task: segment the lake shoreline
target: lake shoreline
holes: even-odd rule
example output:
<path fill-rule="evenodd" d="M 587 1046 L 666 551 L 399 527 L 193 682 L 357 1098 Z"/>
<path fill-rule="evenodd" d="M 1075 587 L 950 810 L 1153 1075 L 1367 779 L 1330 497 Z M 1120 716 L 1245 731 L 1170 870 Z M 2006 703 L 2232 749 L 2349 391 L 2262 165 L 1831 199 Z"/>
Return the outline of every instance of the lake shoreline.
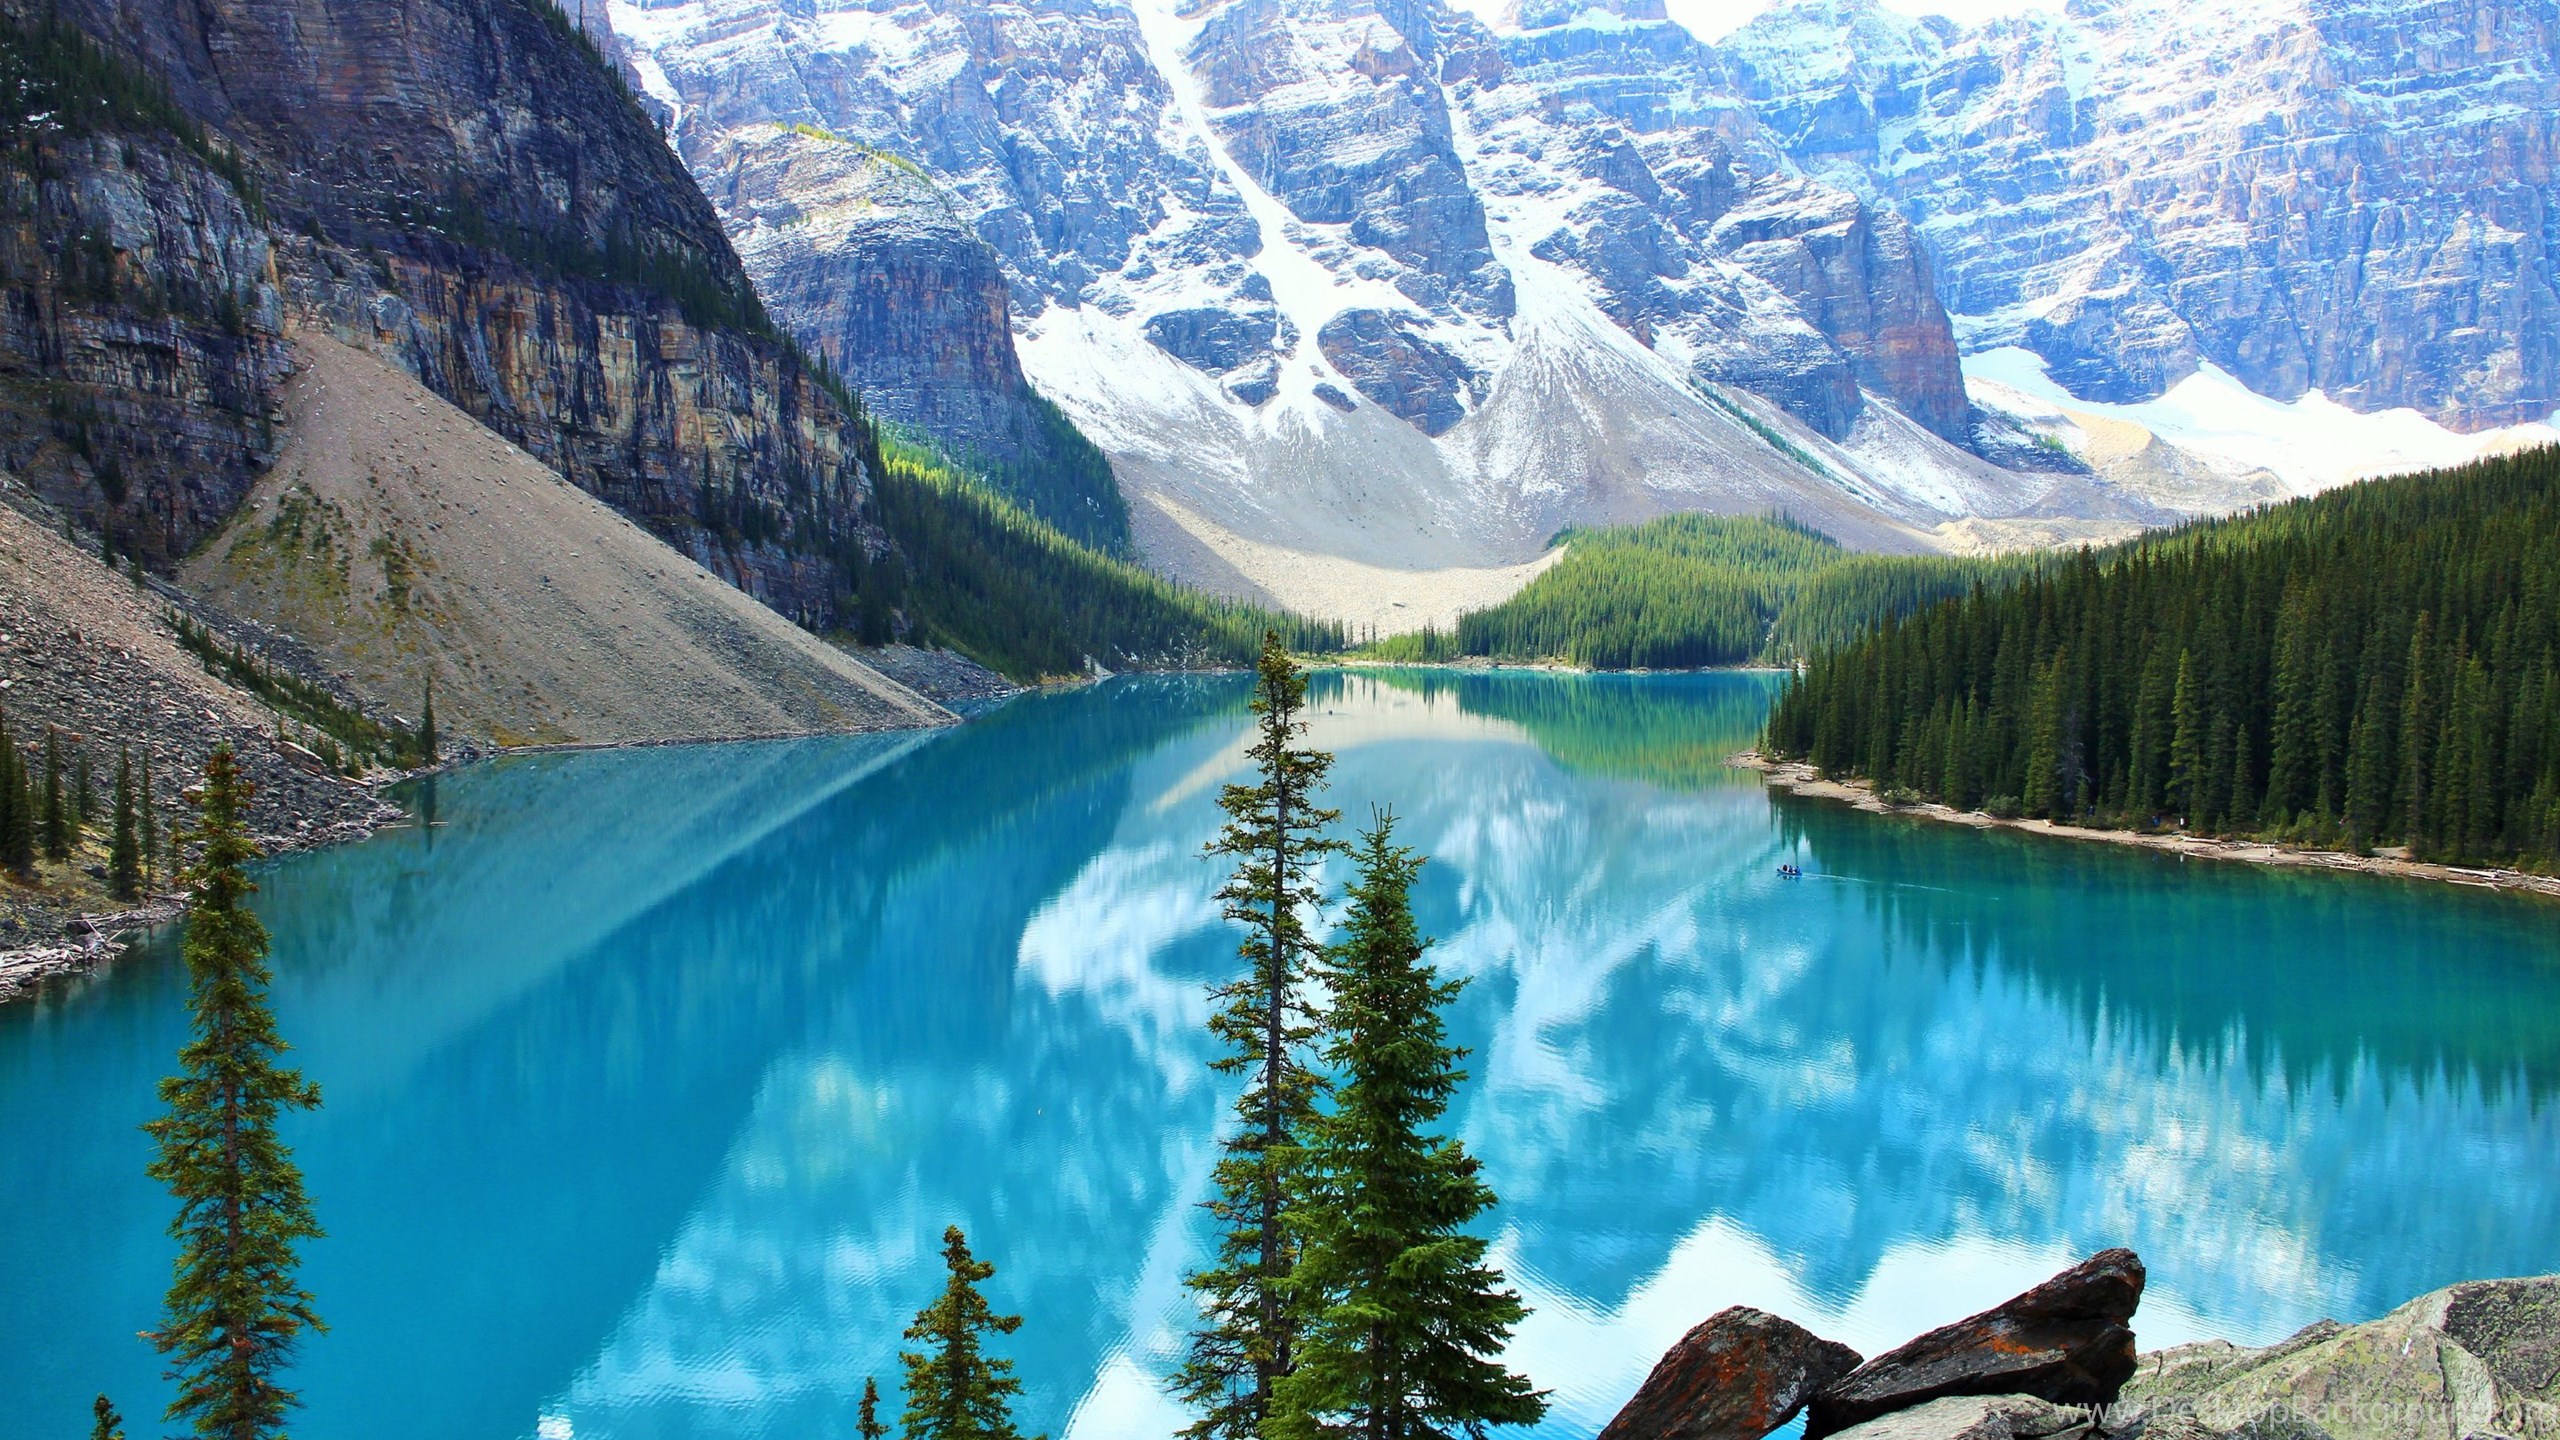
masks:
<path fill-rule="evenodd" d="M 76 978 L 102 969 L 129 949 L 132 935 L 173 923 L 183 912 L 185 896 L 172 892 L 148 895 L 121 908 L 94 912 L 76 909 L 80 896 L 12 897 L 36 904 L 59 899 L 58 913 L 68 916 L 57 941 L 0 950 L 0 1006 L 33 999 L 48 982 Z M 308 831 L 252 837 L 264 857 L 320 850 L 362 839 L 412 822 L 408 811 L 381 799 L 381 790 L 402 782 L 487 758 L 474 755 L 357 784 L 373 795 L 374 807 L 368 814 Z"/>
<path fill-rule="evenodd" d="M 1625 676 L 1640 677 L 1717 674 L 1793 674 L 1791 667 L 1780 665 L 1735 665 L 1658 668 L 1604 668 L 1554 660 L 1505 660 L 1473 656 L 1441 661 L 1404 661 L 1357 657 L 1309 657 L 1309 664 L 1322 669 L 1418 669 L 1473 673 L 1508 671 L 1579 676 Z"/>
<path fill-rule="evenodd" d="M 1870 782 L 1827 779 L 1811 765 L 1773 760 L 1754 750 L 1731 756 L 1730 765 L 1759 772 L 1768 786 L 1802 796 L 1845 804 L 1868 813 L 1909 816 L 1978 829 L 2002 829 L 2069 840 L 2097 842 L 2189 857 L 2281 868 L 2317 869 L 2426 881 L 2476 889 L 2560 899 L 2560 877 L 2534 875 L 2516 871 L 2454 866 L 2384 855 L 2364 855 L 2255 841 L 2217 839 L 2179 832 L 2155 833 L 2062 824 L 2042 819 L 2007 819 L 1930 802 L 1896 806 L 1883 802 Z"/>
<path fill-rule="evenodd" d="M 1031 691 L 1090 684 L 1094 676 L 1073 676 L 1031 686 L 1019 685 L 950 652 L 893 647 L 850 648 L 855 657 L 884 670 L 943 709 L 951 718 L 926 724 L 842 729 L 803 729 L 506 745 L 458 738 L 436 763 L 398 772 L 380 772 L 344 783 L 369 795 L 373 805 L 367 813 L 321 827 L 252 837 L 262 854 L 269 857 L 327 848 L 414 823 L 412 814 L 382 798 L 390 787 L 508 756 L 801 740 L 833 735 L 921 733 L 964 725 L 977 711 Z M 25 887 L 0 896 L 0 903 L 42 918 L 56 938 L 0 948 L 0 1006 L 33 998 L 46 983 L 98 971 L 131 947 L 127 936 L 171 923 L 183 910 L 183 896 L 163 893 L 122 908 L 91 911 L 85 905 L 112 902 L 92 887 Z"/>

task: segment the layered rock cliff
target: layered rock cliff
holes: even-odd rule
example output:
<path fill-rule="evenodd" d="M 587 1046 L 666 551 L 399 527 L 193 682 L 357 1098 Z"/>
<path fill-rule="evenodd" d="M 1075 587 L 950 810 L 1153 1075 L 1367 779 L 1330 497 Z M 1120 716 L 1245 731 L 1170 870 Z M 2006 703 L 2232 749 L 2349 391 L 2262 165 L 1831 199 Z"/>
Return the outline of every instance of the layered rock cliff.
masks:
<path fill-rule="evenodd" d="M 1797 0 L 1767 13 L 1722 43 L 1753 109 L 1805 169 L 1900 209 L 1917 229 L 1973 349 L 2018 344 L 2039 353 L 2074 394 L 2091 400 L 2148 400 L 2210 361 L 2260 393 L 2287 401 L 2315 389 L 2359 411 L 2409 406 L 2460 430 L 2546 419 L 2560 399 L 2560 213 L 2549 203 L 2560 138 L 2560 12 L 2549 0 L 2320 4 L 2302 0 L 2095 0 L 2058 15 L 2036 11 L 1967 31 L 1886 11 L 1871 0 Z"/>
<path fill-rule="evenodd" d="M 1029 385 L 1013 345 L 1009 286 L 996 256 L 966 225 L 947 196 L 911 162 L 822 128 L 797 123 L 749 124 L 713 135 L 700 123 L 686 130 L 689 154 L 777 322 L 859 391 L 871 413 L 926 436 L 1071 535 L 1108 550 L 1126 543 L 1126 515 L 1106 459 Z"/>
<path fill-rule="evenodd" d="M 132 157 L 73 154 L 41 135 L 21 173 L 19 245 L 86 233 L 120 289 L 13 264 L 23 322 L 7 340 L 11 372 L 58 417 L 26 463 L 51 491 L 159 559 L 186 549 L 224 518 L 269 457 L 287 323 L 315 324 L 390 355 L 476 418 L 786 613 L 813 621 L 834 618 L 846 600 L 846 557 L 876 543 L 861 522 L 861 435 L 842 403 L 769 325 L 714 213 L 601 54 L 548 0 L 435 0 L 389 8 L 306 0 L 66 0 L 59 12 L 104 46 L 186 136 L 118 141 Z M 103 475 L 77 453 L 87 413 L 115 416 L 129 442 L 110 447 L 144 475 Z M 212 294 L 199 318 L 151 297 Z"/>
<path fill-rule="evenodd" d="M 2278 443 L 2187 450 L 2198 426 L 2148 430 L 2158 445 L 2097 451 L 2096 430 L 2150 419 L 2063 403 L 2149 402 L 2192 378 L 2288 403 L 2315 390 L 2353 411 L 2409 404 L 2458 429 L 2540 419 L 2553 405 L 2550 250 L 2551 5 L 2105 0 L 1967 29 L 1853 0 L 1800 0 L 1711 45 L 1652 0 L 1093 0 L 613 1 L 639 73 L 751 262 L 804 337 L 871 325 L 802 276 L 867 251 L 858 230 L 958 218 L 1000 257 L 1022 368 L 1110 451 L 1150 533 L 1229 554 L 1258 543 L 1403 566 L 1517 561 L 1561 524 L 1684 509 L 1785 509 L 1863 544 L 1945 543 L 1959 531 L 2071 535 L 2221 509 L 2370 472 L 2343 461 L 2284 467 Z M 765 252 L 753 219 L 834 184 L 733 157 L 778 146 L 783 126 L 815 127 L 916 165 L 933 184 L 905 202 L 876 194 L 840 231 Z M 2036 392 L 2025 414 L 2015 346 L 2032 350 L 2055 384 Z M 993 396 L 1010 383 L 1000 362 L 973 359 L 969 387 Z M 2431 463 L 2467 454 L 2462 437 L 2428 430 Z M 1969 356 L 2007 388 L 1967 385 Z"/>
<path fill-rule="evenodd" d="M 0 465 L 119 551 L 164 561 L 221 522 L 274 451 L 273 396 L 289 366 L 272 244 L 255 196 L 224 149 L 180 121 L 164 94 L 128 75 L 97 73 L 102 57 L 76 28 L 0 10 L 8 32 L 0 61 L 0 329 Z"/>

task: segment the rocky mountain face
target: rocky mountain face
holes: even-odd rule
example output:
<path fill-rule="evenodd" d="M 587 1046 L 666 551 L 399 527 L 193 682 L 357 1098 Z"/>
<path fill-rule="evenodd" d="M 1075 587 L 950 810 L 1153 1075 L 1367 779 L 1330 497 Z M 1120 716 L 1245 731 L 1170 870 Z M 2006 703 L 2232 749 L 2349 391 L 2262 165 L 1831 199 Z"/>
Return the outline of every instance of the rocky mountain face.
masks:
<path fill-rule="evenodd" d="M 272 399 L 291 362 L 280 337 L 282 306 L 269 231 L 225 173 L 213 146 L 164 132 L 116 136 L 30 118 L 80 112 L 51 73 L 84 45 L 76 31 L 8 13 L 14 39 L 0 65 L 0 274 L 9 277 L 0 316 L 0 462 L 45 500 L 85 518 L 116 551 L 165 559 L 221 523 L 273 452 Z"/>
<path fill-rule="evenodd" d="M 1441 0 L 1011 0 L 995 6 L 958 0 L 616 0 L 613 24 L 752 271 L 804 342 L 874 333 L 880 325 L 817 272 L 876 265 L 866 234 L 964 223 L 1000 260 L 1023 370 L 1110 453 L 1151 554 L 1245 540 L 1393 565 L 1486 565 L 1533 555 L 1560 525 L 1691 509 L 1793 511 L 1859 543 L 1914 549 L 1941 523 L 1979 514 L 2160 519 L 2171 513 L 2100 485 L 2067 459 L 2024 470 L 1987 461 L 1929 261 L 1899 211 L 1804 174 L 1741 103 L 1726 61 L 1644 1 L 1523 7 L 1503 33 Z M 1011 381 L 974 341 L 952 368 L 993 398 Z M 931 186 L 863 176 L 881 153 L 912 161 Z M 981 298 L 969 335 L 989 334 L 1003 317 Z"/>
<path fill-rule="evenodd" d="M 173 128 L 166 143 L 31 133 L 11 170 L 11 320 L 0 332 L 2 390 L 46 422 L 15 428 L 20 463 L 56 501 L 155 558 L 181 552 L 221 522 L 268 459 L 291 325 L 315 325 L 388 354 L 483 423 L 789 615 L 826 620 L 843 599 L 837 554 L 866 544 L 859 434 L 820 378 L 770 328 L 714 212 L 595 49 L 548 0 L 433 0 L 393 7 L 311 0 L 64 0 L 58 12 L 115 56 L 120 85 Z"/>
<path fill-rule="evenodd" d="M 2072 393 L 2091 400 L 2146 401 L 2210 361 L 2265 395 L 2289 401 L 2314 388 L 2359 411 L 2408 406 L 2462 431 L 2546 419 L 2560 401 L 2560 217 L 2549 197 L 2560 146 L 2560 9 L 2548 0 L 2361 0 L 2077 0 L 2063 16 L 2037 11 L 1968 31 L 1883 10 L 1872 0 L 1799 0 L 1765 14 L 1721 44 L 1750 107 L 1803 170 L 1899 210 L 1918 232 L 1971 349 L 2017 344 L 2041 355 Z"/>
<path fill-rule="evenodd" d="M 718 197 L 739 249 L 776 321 L 855 387 L 872 413 L 931 439 L 1068 533 L 1107 550 L 1126 543 L 1126 518 L 1106 459 L 1029 385 L 1013 344 L 1008 282 L 994 252 L 974 235 L 945 195 L 911 162 L 818 127 L 775 125 L 728 130 L 690 153 L 708 192 Z"/>
<path fill-rule="evenodd" d="M 1490 19 L 1445 0 L 613 0 L 616 30 L 743 253 L 804 340 L 877 327 L 803 275 L 865 250 L 862 231 L 958 222 L 1001 261 L 1009 317 L 973 301 L 965 388 L 993 398 L 1012 385 L 990 341 L 1006 319 L 1027 373 L 1112 454 L 1152 553 L 1258 542 L 1397 565 L 1490 564 L 1530 554 L 1557 525 L 1684 509 L 1787 509 L 1865 545 L 1943 544 L 1983 522 L 2057 536 L 2226 509 L 2302 483 L 1999 387 L 1967 386 L 1966 356 L 2023 346 L 2076 402 L 2148 402 L 2209 365 L 2283 402 L 2316 390 L 2358 411 L 2410 405 L 2459 430 L 2540 419 L 2553 409 L 2552 4 L 2098 0 L 1967 30 L 1855 0 L 1793 0 L 1712 45 L 1667 19 L 1661 0 L 1515 0 Z M 817 145 L 809 130 L 913 162 L 928 180 L 910 199 L 736 158 Z M 839 191 L 865 197 L 800 245 L 774 217 Z"/>

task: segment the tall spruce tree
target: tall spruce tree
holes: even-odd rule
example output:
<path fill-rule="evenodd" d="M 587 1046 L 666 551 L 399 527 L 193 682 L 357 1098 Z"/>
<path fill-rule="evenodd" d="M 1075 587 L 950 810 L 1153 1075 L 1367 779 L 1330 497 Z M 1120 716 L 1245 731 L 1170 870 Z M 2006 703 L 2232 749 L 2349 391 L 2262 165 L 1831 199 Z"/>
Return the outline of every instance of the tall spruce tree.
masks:
<path fill-rule="evenodd" d="M 0 715 L 0 863 L 23 875 L 31 873 L 35 864 L 39 827 L 35 800 L 23 758 L 9 734 L 5 717 Z"/>
<path fill-rule="evenodd" d="M 1210 1030 L 1225 1051 L 1212 1065 L 1219 1073 L 1248 1077 L 1237 1103 L 1238 1126 L 1214 1172 L 1216 1194 L 1206 1204 L 1220 1228 L 1213 1262 L 1185 1278 L 1203 1312 L 1172 1388 L 1200 1417 L 1182 1433 L 1198 1440 L 1250 1440 L 1270 1413 L 1273 1387 L 1293 1366 L 1297 1317 L 1285 1298 L 1298 1244 L 1287 1221 L 1301 1138 L 1322 1090 L 1306 1054 L 1316 1034 L 1306 988 L 1313 948 L 1305 922 L 1323 898 L 1314 873 L 1322 859 L 1343 849 L 1324 833 L 1340 816 L 1313 803 L 1333 763 L 1331 755 L 1299 748 L 1307 683 L 1276 635 L 1267 633 L 1256 671 L 1252 784 L 1226 786 L 1220 801 L 1227 822 L 1205 853 L 1234 859 L 1235 868 L 1219 895 L 1227 918 L 1245 928 L 1243 976 L 1214 988 Z"/>
<path fill-rule="evenodd" d="M 97 800 L 92 763 L 85 748 L 76 756 L 74 770 L 75 811 L 78 824 L 84 827 L 95 822 L 97 815 Z"/>
<path fill-rule="evenodd" d="M 151 754 L 147 747 L 142 753 L 138 799 L 139 842 L 144 884 L 150 884 L 164 873 L 161 867 Z M 169 866 L 169 872 L 174 872 L 175 866 Z"/>
<path fill-rule="evenodd" d="M 422 765 L 434 765 L 438 758 L 438 734 L 433 697 L 432 674 L 424 682 L 421 722 L 417 734 L 417 743 Z"/>
<path fill-rule="evenodd" d="M 2190 652 L 2181 649 L 2177 661 L 2173 691 L 2171 733 L 2167 779 L 2169 807 L 2183 818 L 2196 816 L 2202 800 L 2205 772 L 2205 722 L 2201 689 Z"/>
<path fill-rule="evenodd" d="M 2050 665 L 2038 667 L 2032 689 L 2031 731 L 2021 798 L 2027 814 L 2063 820 L 2067 811 L 2063 756 L 2067 698 L 2067 657 L 2057 657 Z"/>
<path fill-rule="evenodd" d="M 93 1402 L 93 1426 L 91 1440 L 125 1440 L 122 1418 L 106 1395 L 100 1393 Z"/>
<path fill-rule="evenodd" d="M 122 902 L 139 898 L 144 882 L 143 862 L 137 823 L 133 770 L 129 751 L 120 755 L 114 795 L 110 834 L 109 889 L 112 897 Z"/>
<path fill-rule="evenodd" d="M 193 837 L 201 846 L 198 862 L 182 878 L 189 891 L 183 955 L 190 976 L 191 1038 L 180 1054 L 180 1072 L 159 1085 L 166 1114 L 145 1127 L 158 1144 L 148 1173 L 168 1186 L 179 1206 L 168 1230 L 181 1246 L 154 1343 L 169 1358 L 178 1389 L 165 1414 L 207 1440 L 261 1440 L 280 1435 L 297 1398 L 279 1379 L 304 1333 L 323 1328 L 310 1295 L 297 1285 L 298 1245 L 321 1234 L 278 1122 L 284 1111 L 317 1107 L 319 1089 L 277 1061 L 285 1049 L 268 1003 L 268 933 L 245 904 L 255 889 L 244 868 L 257 854 L 243 822 L 251 789 L 228 746 L 215 749 L 207 764 Z"/>
<path fill-rule="evenodd" d="M 1498 1358 L 1526 1308 L 1468 1228 L 1496 1203 L 1477 1162 L 1456 1139 L 1432 1133 L 1464 1078 L 1463 1049 L 1446 1043 L 1441 1013 L 1464 986 L 1429 965 L 1408 897 L 1422 860 L 1393 843 L 1394 817 L 1382 811 L 1352 852 L 1358 868 L 1342 933 L 1320 966 L 1331 998 L 1323 1057 L 1338 1075 L 1333 1108 L 1310 1124 L 1300 1203 L 1290 1219 L 1303 1247 L 1289 1284 L 1291 1302 L 1306 1316 L 1294 1370 L 1279 1382 L 1265 1440 L 1424 1440 L 1483 1435 L 1489 1426 L 1535 1424 L 1546 1412 L 1545 1396 Z"/>
<path fill-rule="evenodd" d="M 878 1411 L 880 1397 L 875 1378 L 866 1376 L 859 1404 L 856 1430 L 859 1440 L 883 1440 L 889 1428 L 879 1418 Z"/>
<path fill-rule="evenodd" d="M 1023 1323 L 1020 1315 L 996 1315 L 977 1287 L 996 1273 L 993 1264 L 975 1260 L 959 1227 L 950 1226 L 943 1237 L 947 1276 L 943 1294 L 920 1313 L 903 1335 L 923 1348 L 900 1354 L 905 1371 L 904 1440 L 1021 1440 L 1009 1410 L 1021 1387 L 1010 1360 L 986 1354 L 986 1337 L 1012 1334 Z"/>
<path fill-rule="evenodd" d="M 2433 760 L 2441 738 L 2432 614 L 2422 610 L 2416 620 L 2406 667 L 2401 732 L 2405 748 L 2399 789 L 2405 806 L 2402 817 L 2403 832 L 2413 846 L 2425 836 L 2433 795 Z"/>
<path fill-rule="evenodd" d="M 76 820 L 72 812 L 58 731 L 49 726 L 46 733 L 45 772 L 42 802 L 43 846 L 46 857 L 57 864 L 67 860 L 77 840 Z"/>

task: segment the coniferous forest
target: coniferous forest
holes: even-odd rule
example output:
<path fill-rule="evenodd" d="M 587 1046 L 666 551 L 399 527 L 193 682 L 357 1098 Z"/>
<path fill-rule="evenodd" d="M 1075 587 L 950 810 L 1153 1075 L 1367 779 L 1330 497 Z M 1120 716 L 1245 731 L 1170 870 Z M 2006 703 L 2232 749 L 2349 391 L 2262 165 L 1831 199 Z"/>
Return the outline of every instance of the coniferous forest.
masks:
<path fill-rule="evenodd" d="M 2405 845 L 2417 858 L 2549 870 L 2560 864 L 2560 449 L 2547 449 L 2445 472 L 2378 481 L 2073 558 L 2013 587 L 1940 603 L 1814 658 L 1776 704 L 1766 730 L 1766 751 L 1966 809 L 2359 849 Z"/>
<path fill-rule="evenodd" d="M 1789 661 L 1819 647 L 1853 638 L 1874 622 L 1981 585 L 1998 585 L 2032 570 L 2035 560 L 1853 554 L 1827 536 L 1782 517 L 1729 517 L 1682 513 L 1631 526 L 1565 531 L 1563 557 L 1510 600 L 1460 617 L 1453 634 L 1431 630 L 1381 641 L 1371 648 L 1377 659 L 1433 662 L 1471 656 L 1510 660 L 1554 660 L 1601 669 L 1674 669 Z"/>
<path fill-rule="evenodd" d="M 925 451 L 892 445 L 880 455 L 874 514 L 899 548 L 886 556 L 861 560 L 855 586 L 866 642 L 889 639 L 889 608 L 905 613 L 913 643 L 947 645 L 1023 681 L 1079 672 L 1088 658 L 1118 669 L 1144 664 L 1239 666 L 1252 663 L 1264 632 L 1276 629 L 1300 651 L 1335 651 L 1343 644 L 1340 626 L 1280 615 L 1192 590 L 1077 541 Z"/>

